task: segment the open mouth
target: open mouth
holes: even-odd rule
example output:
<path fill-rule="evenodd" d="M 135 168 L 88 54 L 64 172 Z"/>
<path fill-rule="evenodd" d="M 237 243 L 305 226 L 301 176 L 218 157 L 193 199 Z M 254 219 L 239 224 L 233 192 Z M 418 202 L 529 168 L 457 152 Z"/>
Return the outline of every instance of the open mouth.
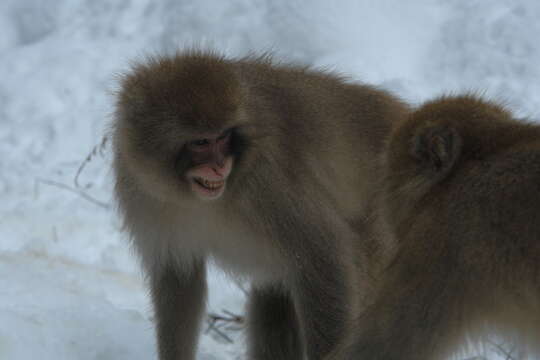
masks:
<path fill-rule="evenodd" d="M 202 178 L 203 177 L 194 177 L 193 180 L 194 187 L 193 190 L 202 195 L 206 197 L 213 197 L 217 196 L 221 194 L 224 188 L 225 184 L 225 180 L 220 180 L 214 181 Z"/>
<path fill-rule="evenodd" d="M 197 184 L 204 188 L 208 190 L 218 190 L 224 186 L 225 181 L 223 180 L 216 181 L 212 181 L 198 177 L 199 178 L 195 177 L 194 180 Z"/>

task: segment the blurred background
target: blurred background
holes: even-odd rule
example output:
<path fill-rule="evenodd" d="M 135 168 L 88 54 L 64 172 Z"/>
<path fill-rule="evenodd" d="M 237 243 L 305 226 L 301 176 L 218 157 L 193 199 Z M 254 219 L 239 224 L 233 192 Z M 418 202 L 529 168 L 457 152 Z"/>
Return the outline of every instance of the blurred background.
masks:
<path fill-rule="evenodd" d="M 161 0 L 97 0 L 87 1 L 1 0 L 0 13 L 0 359 L 31 359 L 126 360 L 155 358 L 151 313 L 141 272 L 122 232 L 111 196 L 110 147 L 102 141 L 111 117 L 115 77 L 127 69 L 129 61 L 149 54 L 170 52 L 190 46 L 210 47 L 232 56 L 272 50 L 277 59 L 307 63 L 349 74 L 355 79 L 389 88 L 414 105 L 437 95 L 474 91 L 504 102 L 520 116 L 537 119 L 540 114 L 540 2 L 536 0 L 376 0 L 311 1 L 287 0 Z M 198 359 L 243 359 L 244 344 L 237 320 L 223 321 L 214 316 L 204 327 Z M 243 312 L 244 293 L 218 271 L 211 270 L 209 312 L 226 318 Z M 498 359 L 502 352 L 493 347 L 489 358 Z"/>

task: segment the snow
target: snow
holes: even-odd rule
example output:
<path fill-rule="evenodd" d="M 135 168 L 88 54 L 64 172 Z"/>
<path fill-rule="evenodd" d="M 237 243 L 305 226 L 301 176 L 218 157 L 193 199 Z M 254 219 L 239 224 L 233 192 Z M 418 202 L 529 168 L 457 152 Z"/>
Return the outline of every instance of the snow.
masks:
<path fill-rule="evenodd" d="M 299 61 L 348 73 L 358 79 L 392 89 L 414 104 L 440 94 L 475 90 L 508 103 L 521 116 L 538 118 L 540 106 L 540 1 L 492 0 L 341 1 L 233 0 L 164 1 L 134 0 L 78 2 L 74 1 L 4 0 L 0 4 L 0 275 L 0 359 L 134 359 L 155 359 L 151 310 L 140 269 L 126 241 L 112 203 L 109 147 L 95 153 L 78 178 L 79 188 L 73 182 L 80 164 L 105 135 L 111 116 L 115 76 L 125 70 L 129 61 L 153 52 L 166 52 L 193 45 L 216 48 L 230 55 L 241 55 L 251 51 L 273 50 L 280 59 Z M 244 293 L 214 268 L 210 274 L 209 311 L 243 313 Z M 235 359 L 243 357 L 244 343 L 239 332 L 229 332 L 235 343 L 231 344 L 211 332 L 201 336 L 199 359 Z M 81 191 L 93 199 L 83 198 Z"/>

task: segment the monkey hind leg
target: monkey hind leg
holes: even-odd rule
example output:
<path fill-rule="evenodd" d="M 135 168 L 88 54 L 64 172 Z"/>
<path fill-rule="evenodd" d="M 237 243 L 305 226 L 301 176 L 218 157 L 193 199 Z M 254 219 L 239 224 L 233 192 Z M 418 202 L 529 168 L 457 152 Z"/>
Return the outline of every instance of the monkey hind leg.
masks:
<path fill-rule="evenodd" d="M 248 360 L 297 360 L 302 359 L 303 349 L 300 337 L 298 322 L 292 299 L 286 290 L 276 286 L 271 287 L 257 288 L 252 289 L 250 296 L 248 311 Z"/>
<path fill-rule="evenodd" d="M 425 321 L 413 321 L 402 313 L 393 319 L 384 318 L 377 309 L 373 308 L 361 317 L 359 326 L 356 328 L 355 339 L 347 345 L 338 349 L 328 360 L 360 360 L 364 359 L 377 360 L 426 360 L 445 359 L 450 353 L 447 346 L 451 343 L 456 343 L 456 336 L 452 336 L 443 326 Z"/>
<path fill-rule="evenodd" d="M 423 269 L 422 276 L 410 276 L 410 267 L 402 267 L 398 264 L 391 269 L 375 302 L 366 309 L 355 322 L 355 327 L 347 339 L 327 360 L 439 360 L 448 358 L 460 349 L 466 338 L 466 330 L 470 324 L 465 308 L 466 302 L 463 296 L 462 282 L 457 274 L 453 273 L 446 268 Z"/>

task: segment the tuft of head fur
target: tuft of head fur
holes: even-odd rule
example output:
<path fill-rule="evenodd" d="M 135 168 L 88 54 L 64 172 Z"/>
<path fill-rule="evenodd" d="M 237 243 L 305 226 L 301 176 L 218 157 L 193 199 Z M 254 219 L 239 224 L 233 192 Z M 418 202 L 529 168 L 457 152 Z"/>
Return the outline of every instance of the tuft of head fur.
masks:
<path fill-rule="evenodd" d="M 134 65 L 131 71 L 122 80 L 117 105 L 122 119 L 136 125 L 149 127 L 158 125 L 153 122 L 170 122 L 177 126 L 179 131 L 183 131 L 182 137 L 193 132 L 215 132 L 227 127 L 235 117 L 241 106 L 243 98 L 242 87 L 239 77 L 231 63 L 222 57 L 211 53 L 197 52 L 180 53 L 173 57 L 155 57 Z"/>

